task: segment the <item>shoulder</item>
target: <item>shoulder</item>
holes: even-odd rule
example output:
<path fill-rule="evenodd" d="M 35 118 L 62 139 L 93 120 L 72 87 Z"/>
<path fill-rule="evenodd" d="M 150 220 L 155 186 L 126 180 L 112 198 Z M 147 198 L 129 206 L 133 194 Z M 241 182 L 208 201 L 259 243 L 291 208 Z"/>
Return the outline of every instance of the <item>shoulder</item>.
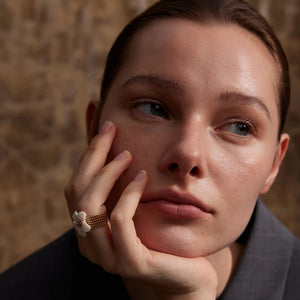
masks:
<path fill-rule="evenodd" d="M 77 249 L 75 235 L 72 230 L 65 234 L 45 247 L 39 250 L 12 267 L 0 275 L 0 286 L 1 294 L 5 296 L 4 299 L 18 299 L 25 295 L 25 298 L 30 296 L 34 298 L 44 294 L 49 293 L 46 299 L 55 298 L 55 290 L 61 290 L 61 293 L 65 293 L 71 283 L 72 279 L 70 274 L 77 274 L 80 268 L 79 265 L 80 261 L 79 254 Z M 53 291 L 49 290 L 49 286 L 53 286 Z M 67 288 L 62 289 L 63 285 Z"/>
<path fill-rule="evenodd" d="M 117 276 L 106 273 L 102 268 L 91 263 L 80 254 L 74 230 L 71 230 L 45 247 L 39 250 L 6 271 L 0 275 L 0 283 L 1 299 L 7 299 L 11 300 L 18 299 L 74 299 L 85 298 L 85 296 L 93 296 L 99 294 L 99 283 L 103 290 L 112 284 L 118 286 L 118 290 L 126 295 L 121 279 Z M 103 293 L 103 296 L 107 294 Z"/>
<path fill-rule="evenodd" d="M 266 299 L 279 300 L 287 300 L 300 299 L 300 288 L 298 279 L 300 270 L 299 261 L 300 250 L 299 247 L 299 241 L 264 205 L 259 199 L 258 201 L 255 210 L 246 230 L 240 239 L 245 245 L 245 252 L 221 299 L 245 299 L 262 300 Z"/>
<path fill-rule="evenodd" d="M 259 257 L 261 263 L 255 268 L 257 272 L 261 272 L 258 278 L 265 282 L 265 287 L 268 295 L 272 295 L 271 299 L 280 299 L 289 300 L 300 299 L 300 288 L 299 284 L 300 264 L 300 240 L 291 233 L 265 206 L 259 199 L 257 206 L 256 225 L 253 231 L 253 239 L 251 248 L 257 259 Z"/>
<path fill-rule="evenodd" d="M 284 296 L 284 299 L 300 299 L 300 289 L 299 285 L 300 271 L 300 240 L 296 238 L 294 240 L 293 248 L 290 261 L 289 268 L 287 276 L 286 285 Z"/>

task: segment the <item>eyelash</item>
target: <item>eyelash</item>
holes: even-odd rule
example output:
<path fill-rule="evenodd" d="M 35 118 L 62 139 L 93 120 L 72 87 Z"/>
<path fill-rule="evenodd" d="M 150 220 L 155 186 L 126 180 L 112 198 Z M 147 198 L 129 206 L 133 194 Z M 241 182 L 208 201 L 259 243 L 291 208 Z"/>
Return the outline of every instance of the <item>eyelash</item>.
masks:
<path fill-rule="evenodd" d="M 145 98 L 140 100 L 136 101 L 133 108 L 137 109 L 145 114 L 150 116 L 168 119 L 170 119 L 168 110 L 166 106 L 158 100 L 154 100 Z M 245 135 L 241 135 L 236 133 L 230 133 L 240 138 L 246 138 L 250 136 L 248 135 L 254 135 L 256 132 L 256 128 L 253 123 L 252 121 L 244 119 L 238 118 L 232 118 L 232 119 L 228 121 L 223 125 L 217 128 L 220 130 L 231 125 L 238 124 L 247 126 L 249 132 Z M 153 114 L 146 112 L 138 107 L 144 104 L 157 105 L 164 111 L 165 116 L 157 116 Z"/>
<path fill-rule="evenodd" d="M 246 138 L 250 135 L 254 135 L 256 132 L 256 128 L 252 121 L 247 120 L 243 119 L 231 119 L 230 121 L 218 128 L 221 129 L 227 127 L 228 127 L 231 125 L 237 124 L 239 125 L 243 125 L 247 126 L 248 130 L 248 132 L 246 135 L 242 135 L 235 133 L 230 132 L 233 133 L 232 134 L 237 136 L 240 138 Z M 229 130 L 227 131 L 231 132 Z"/>
<path fill-rule="evenodd" d="M 160 102 L 156 100 L 148 99 L 142 99 L 144 100 L 140 100 L 136 102 L 135 101 L 134 108 L 137 109 L 145 114 L 150 116 L 163 118 L 168 119 L 169 119 L 169 113 L 167 107 Z M 165 115 L 166 116 L 157 116 L 153 114 L 149 113 L 146 112 L 142 110 L 142 109 L 138 107 L 142 105 L 148 105 L 146 104 L 155 105 L 156 105 L 160 107 L 163 111 Z"/>

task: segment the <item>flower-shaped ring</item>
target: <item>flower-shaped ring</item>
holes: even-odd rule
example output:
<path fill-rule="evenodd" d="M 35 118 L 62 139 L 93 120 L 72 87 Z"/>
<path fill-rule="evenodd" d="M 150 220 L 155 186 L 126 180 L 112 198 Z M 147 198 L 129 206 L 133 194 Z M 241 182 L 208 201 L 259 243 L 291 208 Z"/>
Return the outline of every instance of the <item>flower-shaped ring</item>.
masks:
<path fill-rule="evenodd" d="M 103 212 L 99 215 L 98 215 L 87 217 L 85 212 L 83 211 L 79 211 L 81 212 L 74 211 L 72 218 L 74 227 L 80 236 L 85 237 L 87 232 L 89 232 L 93 229 L 94 229 L 105 226 L 107 223 L 107 217 L 106 208 L 107 207 L 103 206 Z"/>

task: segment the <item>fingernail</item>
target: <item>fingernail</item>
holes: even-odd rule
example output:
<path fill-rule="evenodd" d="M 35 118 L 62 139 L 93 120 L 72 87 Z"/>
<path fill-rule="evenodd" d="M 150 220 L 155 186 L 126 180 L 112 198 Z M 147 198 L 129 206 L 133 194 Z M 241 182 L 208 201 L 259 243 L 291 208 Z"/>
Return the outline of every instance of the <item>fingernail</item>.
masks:
<path fill-rule="evenodd" d="M 105 134 L 105 133 L 109 132 L 112 127 L 112 122 L 108 121 L 106 121 L 101 127 L 99 133 L 100 134 Z"/>
<path fill-rule="evenodd" d="M 130 152 L 126 150 L 124 151 L 118 155 L 115 159 L 117 161 L 126 159 L 130 154 Z"/>
<path fill-rule="evenodd" d="M 145 170 L 141 170 L 135 178 L 136 181 L 141 181 L 145 179 L 145 176 L 147 176 L 147 172 Z"/>

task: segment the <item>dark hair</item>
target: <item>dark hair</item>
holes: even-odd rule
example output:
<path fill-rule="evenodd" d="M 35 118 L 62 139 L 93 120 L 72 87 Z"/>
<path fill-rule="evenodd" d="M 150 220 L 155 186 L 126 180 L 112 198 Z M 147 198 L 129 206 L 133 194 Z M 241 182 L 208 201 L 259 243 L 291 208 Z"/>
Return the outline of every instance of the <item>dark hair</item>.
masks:
<path fill-rule="evenodd" d="M 278 64 L 280 76 L 278 86 L 278 103 L 280 115 L 279 134 L 282 132 L 284 125 L 290 101 L 290 85 L 289 68 L 286 56 L 279 41 L 268 23 L 257 11 L 244 1 L 238 0 L 161 0 L 133 19 L 123 30 L 117 38 L 108 55 L 102 81 L 100 99 L 103 105 L 112 82 L 119 70 L 126 56 L 126 51 L 133 35 L 154 20 L 165 18 L 182 18 L 203 23 L 214 23 L 218 22 L 226 24 L 235 24 L 254 34 L 262 41 Z"/>

